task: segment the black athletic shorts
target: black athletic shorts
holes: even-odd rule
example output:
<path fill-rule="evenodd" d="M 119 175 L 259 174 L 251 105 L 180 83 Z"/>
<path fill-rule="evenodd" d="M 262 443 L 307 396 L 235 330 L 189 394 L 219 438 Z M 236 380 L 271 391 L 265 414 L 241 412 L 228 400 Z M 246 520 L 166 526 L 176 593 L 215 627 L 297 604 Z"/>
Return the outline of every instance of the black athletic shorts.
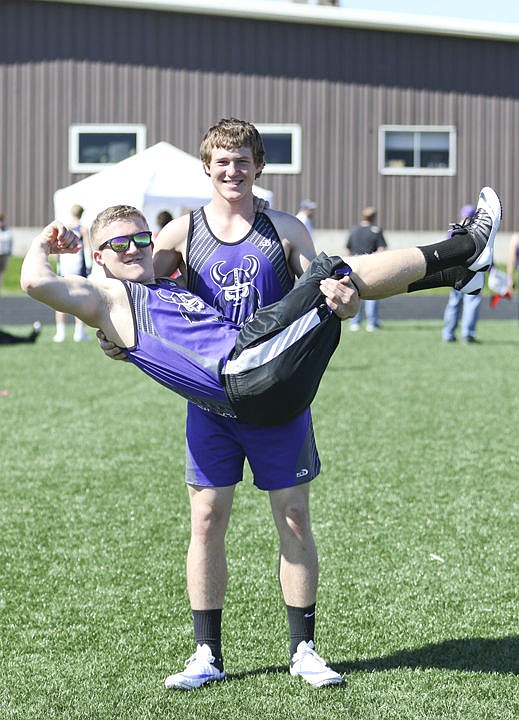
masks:
<path fill-rule="evenodd" d="M 293 288 L 282 300 L 260 309 L 252 320 L 243 327 L 238 336 L 234 352 L 223 370 L 222 379 L 232 407 L 240 421 L 264 425 L 277 425 L 285 423 L 299 415 L 312 402 L 318 389 L 321 378 L 340 339 L 341 321 L 328 307 L 319 289 L 320 281 L 328 277 L 349 275 L 352 269 L 338 256 L 328 257 L 322 252 L 312 263 Z"/>

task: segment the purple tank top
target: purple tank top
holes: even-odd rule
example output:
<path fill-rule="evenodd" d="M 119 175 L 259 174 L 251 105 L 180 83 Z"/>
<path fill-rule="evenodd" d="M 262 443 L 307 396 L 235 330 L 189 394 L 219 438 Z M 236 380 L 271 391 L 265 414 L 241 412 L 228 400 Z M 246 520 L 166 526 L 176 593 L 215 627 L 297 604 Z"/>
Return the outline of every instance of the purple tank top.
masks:
<path fill-rule="evenodd" d="M 252 318 L 259 308 L 281 299 L 293 286 L 282 245 L 276 230 L 268 216 L 262 213 L 257 213 L 252 227 L 248 234 L 237 243 L 225 243 L 214 236 L 208 225 L 204 210 L 200 208 L 191 214 L 187 248 L 188 288 L 238 325 L 242 325 Z"/>
<path fill-rule="evenodd" d="M 169 279 L 163 278 L 150 285 L 124 281 L 132 309 L 136 339 L 136 346 L 126 350 L 128 359 L 152 378 L 206 410 L 230 417 L 236 417 L 230 406 L 220 379 L 220 372 L 234 347 L 239 327 L 223 318 L 218 311 Z"/>

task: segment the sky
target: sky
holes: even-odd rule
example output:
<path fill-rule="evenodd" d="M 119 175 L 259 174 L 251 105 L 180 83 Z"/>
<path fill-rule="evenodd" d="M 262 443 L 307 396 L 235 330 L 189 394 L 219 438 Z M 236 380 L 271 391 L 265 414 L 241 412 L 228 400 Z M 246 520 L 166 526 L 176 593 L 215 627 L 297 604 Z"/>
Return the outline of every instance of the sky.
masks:
<path fill-rule="evenodd" d="M 427 3 L 421 3 L 414 0 L 341 0 L 341 6 L 353 9 L 374 10 L 415 14 L 422 15 L 429 15 L 506 23 L 519 23 L 519 0 L 513 0 L 468 0 L 431 0 Z M 283 0 L 267 0 L 271 2 L 279 2 Z"/>

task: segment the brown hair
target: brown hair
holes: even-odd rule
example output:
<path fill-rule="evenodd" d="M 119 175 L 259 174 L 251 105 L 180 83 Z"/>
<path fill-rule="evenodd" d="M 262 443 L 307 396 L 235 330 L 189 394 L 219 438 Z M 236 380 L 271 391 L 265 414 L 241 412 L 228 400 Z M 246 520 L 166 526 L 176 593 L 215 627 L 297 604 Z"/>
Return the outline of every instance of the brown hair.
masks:
<path fill-rule="evenodd" d="M 368 206 L 362 210 L 362 220 L 366 221 L 371 222 L 375 219 L 377 212 L 376 208 L 371 206 Z"/>
<path fill-rule="evenodd" d="M 157 225 L 161 230 L 168 223 L 174 219 L 172 215 L 168 210 L 164 210 L 159 212 L 156 219 Z"/>
<path fill-rule="evenodd" d="M 209 128 L 202 141 L 200 148 L 200 158 L 207 167 L 210 163 L 213 148 L 223 148 L 227 150 L 234 150 L 240 147 L 250 147 L 252 151 L 254 161 L 257 166 L 261 165 L 264 161 L 265 151 L 261 135 L 252 123 L 234 118 L 222 119 L 215 125 Z"/>
<path fill-rule="evenodd" d="M 81 218 L 84 212 L 84 208 L 82 206 L 78 204 L 74 204 L 71 209 L 71 213 L 74 217 Z"/>

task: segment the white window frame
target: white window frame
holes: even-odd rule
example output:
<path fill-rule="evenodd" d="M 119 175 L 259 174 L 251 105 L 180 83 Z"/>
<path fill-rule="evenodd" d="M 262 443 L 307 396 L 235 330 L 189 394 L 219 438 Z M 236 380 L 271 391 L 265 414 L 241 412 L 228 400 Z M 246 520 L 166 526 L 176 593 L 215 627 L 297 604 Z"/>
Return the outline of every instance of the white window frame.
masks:
<path fill-rule="evenodd" d="M 292 162 L 286 164 L 270 162 L 267 157 L 263 174 L 299 174 L 301 171 L 301 159 L 302 155 L 301 148 L 301 141 L 302 135 L 301 130 L 301 126 L 297 124 L 260 124 L 254 123 L 259 133 L 263 136 L 270 134 L 285 134 L 291 136 L 292 158 Z"/>
<path fill-rule="evenodd" d="M 69 171 L 72 173 L 94 173 L 117 163 L 81 163 L 79 160 L 79 141 L 81 133 L 96 134 L 125 133 L 130 134 L 134 134 L 136 139 L 136 153 L 140 152 L 146 148 L 146 126 L 142 124 L 74 124 L 69 127 Z"/>
<path fill-rule="evenodd" d="M 452 176 L 456 174 L 456 127 L 449 125 L 383 125 L 379 127 L 379 172 L 384 175 L 409 175 Z M 421 166 L 406 167 L 390 166 L 385 165 L 386 143 L 386 136 L 391 132 L 414 133 L 414 154 L 416 158 L 420 153 L 419 138 L 420 134 L 432 133 L 443 133 L 448 134 L 449 142 L 449 164 L 447 167 L 435 168 L 419 167 Z"/>

